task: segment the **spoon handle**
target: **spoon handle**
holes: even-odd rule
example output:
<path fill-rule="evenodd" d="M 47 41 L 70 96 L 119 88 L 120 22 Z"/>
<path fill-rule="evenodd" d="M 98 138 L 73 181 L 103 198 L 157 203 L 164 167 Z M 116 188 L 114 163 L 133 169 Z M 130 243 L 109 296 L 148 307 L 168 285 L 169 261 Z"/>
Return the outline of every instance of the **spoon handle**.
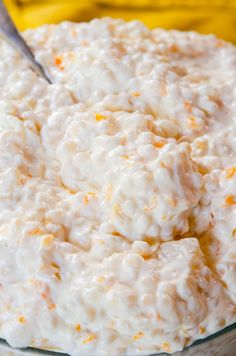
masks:
<path fill-rule="evenodd" d="M 47 76 L 42 66 L 35 60 L 34 56 L 31 51 L 31 50 L 19 33 L 10 17 L 6 8 L 2 0 L 0 0 L 0 35 L 12 46 L 16 49 L 21 56 L 25 58 L 32 69 L 40 76 L 46 79 L 50 84 L 51 82 Z"/>

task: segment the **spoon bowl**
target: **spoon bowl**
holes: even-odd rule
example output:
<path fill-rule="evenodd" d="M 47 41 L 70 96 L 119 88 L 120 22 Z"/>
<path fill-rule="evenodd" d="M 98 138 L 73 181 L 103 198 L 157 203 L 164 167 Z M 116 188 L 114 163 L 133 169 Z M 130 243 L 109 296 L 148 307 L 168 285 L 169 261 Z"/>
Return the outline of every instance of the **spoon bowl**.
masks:
<path fill-rule="evenodd" d="M 15 48 L 20 55 L 26 60 L 33 71 L 38 75 L 44 78 L 47 82 L 51 84 L 51 81 L 45 72 L 44 68 L 36 61 L 34 56 L 31 50 L 18 31 L 13 22 L 2 0 L 0 0 L 0 34 L 11 46 Z"/>

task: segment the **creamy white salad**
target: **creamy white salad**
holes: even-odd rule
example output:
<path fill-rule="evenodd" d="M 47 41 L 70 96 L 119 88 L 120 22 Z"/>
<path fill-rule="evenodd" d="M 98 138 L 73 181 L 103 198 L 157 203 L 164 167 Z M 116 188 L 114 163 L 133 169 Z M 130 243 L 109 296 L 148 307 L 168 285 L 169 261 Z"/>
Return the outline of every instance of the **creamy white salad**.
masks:
<path fill-rule="evenodd" d="M 165 31 L 161 29 L 149 30 L 141 23 L 105 18 L 82 24 L 65 22 L 58 25 L 47 25 L 24 33 L 25 38 L 53 81 L 52 86 L 37 76 L 9 45 L 1 39 L 0 46 L 0 328 L 0 335 L 13 347 L 24 348 L 28 346 L 62 351 L 72 355 L 145 355 L 162 352 L 172 353 L 236 321 L 236 47 L 210 35 L 205 36 L 192 32 Z"/>

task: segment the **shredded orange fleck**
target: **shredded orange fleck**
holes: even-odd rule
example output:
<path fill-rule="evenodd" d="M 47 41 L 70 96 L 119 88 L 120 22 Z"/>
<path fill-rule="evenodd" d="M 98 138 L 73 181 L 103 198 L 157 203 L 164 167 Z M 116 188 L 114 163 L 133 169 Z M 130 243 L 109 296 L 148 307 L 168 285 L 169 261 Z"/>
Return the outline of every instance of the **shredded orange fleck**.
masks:
<path fill-rule="evenodd" d="M 89 196 L 94 197 L 95 199 L 96 195 L 94 192 L 88 192 L 83 198 L 83 200 L 84 204 L 88 204 L 89 202 Z"/>
<path fill-rule="evenodd" d="M 189 101 L 185 101 L 184 104 L 185 109 L 190 113 L 192 112 L 192 106 L 190 102 Z"/>
<path fill-rule="evenodd" d="M 87 195 L 86 194 L 83 198 L 83 200 L 84 204 L 88 204 L 89 200 Z"/>
<path fill-rule="evenodd" d="M 56 56 L 55 57 L 54 62 L 57 67 L 61 70 L 64 70 L 64 67 L 62 63 L 62 56 L 60 55 Z"/>
<path fill-rule="evenodd" d="M 233 237 L 236 237 L 236 228 L 234 228 L 232 232 Z"/>
<path fill-rule="evenodd" d="M 236 173 L 236 167 L 230 167 L 232 168 L 227 168 L 226 171 L 226 177 L 227 179 L 231 179 Z"/>
<path fill-rule="evenodd" d="M 144 333 L 142 332 L 138 332 L 137 334 L 132 337 L 134 338 L 132 339 L 137 340 L 144 336 Z"/>
<path fill-rule="evenodd" d="M 157 313 L 156 317 L 158 321 L 161 321 L 162 319 L 161 315 L 158 313 Z"/>
<path fill-rule="evenodd" d="M 150 237 L 146 237 L 145 236 L 144 241 L 148 243 L 150 247 L 151 246 L 152 248 L 152 246 L 156 246 L 157 244 L 156 238 Z"/>
<path fill-rule="evenodd" d="M 45 233 L 42 229 L 38 228 L 36 228 L 28 232 L 28 235 L 31 236 L 40 235 L 44 235 Z"/>
<path fill-rule="evenodd" d="M 115 231 L 114 230 L 111 234 L 118 237 L 122 237 L 122 236 L 119 232 Z"/>
<path fill-rule="evenodd" d="M 56 56 L 55 59 L 55 64 L 58 66 L 60 66 L 62 62 L 62 60 L 61 56 Z"/>
<path fill-rule="evenodd" d="M 25 179 L 21 178 L 18 180 L 18 182 L 20 185 L 24 185 L 26 181 Z"/>
<path fill-rule="evenodd" d="M 52 261 L 51 265 L 53 268 L 60 269 L 60 267 L 57 263 L 53 262 Z"/>
<path fill-rule="evenodd" d="M 45 246 L 45 247 L 50 245 L 55 238 L 55 236 L 51 234 L 47 234 L 49 235 L 45 235 L 43 239 L 43 246 Z"/>
<path fill-rule="evenodd" d="M 176 207 L 176 203 L 177 204 L 175 199 L 171 198 L 173 199 L 169 198 L 171 199 L 168 199 L 168 202 L 170 206 L 175 207 Z"/>
<path fill-rule="evenodd" d="M 87 194 L 91 196 L 96 197 L 96 194 L 93 192 L 88 192 Z"/>
<path fill-rule="evenodd" d="M 118 204 L 114 204 L 112 208 L 113 212 L 118 215 L 120 215 L 122 211 L 121 210 L 120 206 Z"/>
<path fill-rule="evenodd" d="M 191 266 L 193 271 L 198 271 L 199 269 L 199 265 L 193 263 L 192 266 Z"/>
<path fill-rule="evenodd" d="M 191 338 L 187 337 L 186 336 L 184 346 L 186 347 L 189 343 L 190 339 Z"/>
<path fill-rule="evenodd" d="M 198 128 L 199 126 L 196 121 L 196 118 L 194 116 L 190 116 L 188 119 L 189 125 L 190 127 L 194 129 L 194 128 Z"/>
<path fill-rule="evenodd" d="M 158 141 L 154 143 L 154 146 L 157 148 L 161 148 L 167 143 L 165 142 Z"/>
<path fill-rule="evenodd" d="M 86 344 L 91 342 L 96 339 L 96 335 L 92 334 L 89 336 L 88 337 L 88 338 L 83 341 L 83 344 Z"/>
<path fill-rule="evenodd" d="M 139 97 L 141 95 L 140 92 L 134 92 L 133 91 L 132 96 L 137 97 Z"/>
<path fill-rule="evenodd" d="M 78 323 L 75 327 L 76 331 L 79 332 L 81 331 L 81 325 L 79 324 Z"/>
<path fill-rule="evenodd" d="M 168 166 L 164 163 L 166 162 L 160 161 L 160 164 L 162 168 L 168 168 Z"/>
<path fill-rule="evenodd" d="M 172 44 L 169 49 L 170 49 L 171 52 L 175 53 L 179 51 L 178 47 L 176 46 L 178 45 Z"/>
<path fill-rule="evenodd" d="M 216 47 L 220 48 L 221 47 L 225 47 L 225 42 L 222 40 L 218 39 L 217 38 Z"/>
<path fill-rule="evenodd" d="M 60 282 L 61 280 L 61 276 L 59 272 L 55 272 L 54 274 L 55 278 L 59 280 Z"/>
<path fill-rule="evenodd" d="M 27 119 L 22 116 L 21 116 L 18 114 L 13 114 L 12 112 L 12 115 L 16 117 L 18 120 L 22 121 L 26 121 Z M 29 105 L 29 100 L 28 103 Z"/>
<path fill-rule="evenodd" d="M 71 194 L 75 194 L 78 192 L 74 190 L 64 185 L 64 184 L 60 179 L 58 183 L 62 186 L 61 187 Z"/>
<path fill-rule="evenodd" d="M 77 194 L 77 191 L 75 190 L 73 190 L 69 188 L 65 189 L 71 194 L 73 195 Z"/>
<path fill-rule="evenodd" d="M 56 308 L 56 307 L 55 303 L 51 302 L 52 303 L 48 303 L 48 309 L 51 310 Z"/>
<path fill-rule="evenodd" d="M 24 316 L 22 315 L 21 314 L 18 318 L 19 323 L 23 324 L 26 323 L 26 320 Z"/>
<path fill-rule="evenodd" d="M 166 352 L 170 352 L 170 346 L 168 342 L 164 342 L 161 346 L 162 349 Z"/>
<path fill-rule="evenodd" d="M 200 334 L 204 334 L 206 330 L 205 327 L 201 326 L 199 328 Z"/>
<path fill-rule="evenodd" d="M 236 204 L 235 200 L 234 199 L 233 195 L 228 195 L 225 199 L 225 203 L 227 206 L 234 205 Z"/>
<path fill-rule="evenodd" d="M 219 321 L 219 325 L 220 327 L 224 327 L 226 323 L 224 319 L 220 319 Z"/>
<path fill-rule="evenodd" d="M 122 138 L 121 136 L 120 143 L 121 145 L 125 145 L 126 141 L 126 137 L 124 135 Z"/>
<path fill-rule="evenodd" d="M 45 291 L 41 293 L 41 297 L 46 301 L 48 309 L 51 310 L 56 308 L 56 306 L 54 302 L 53 302 L 51 297 L 50 295 L 50 291 L 49 287 L 46 287 Z"/>
<path fill-rule="evenodd" d="M 107 116 L 97 113 L 96 113 L 95 117 L 96 121 L 100 121 L 108 119 L 107 118 Z"/>
<path fill-rule="evenodd" d="M 198 149 L 202 149 L 202 150 L 207 148 L 207 142 L 205 141 L 199 141 L 201 140 L 197 141 L 196 140 L 195 144 Z"/>
<path fill-rule="evenodd" d="M 40 133 L 42 126 L 39 122 L 35 122 L 35 126 L 38 133 Z"/>

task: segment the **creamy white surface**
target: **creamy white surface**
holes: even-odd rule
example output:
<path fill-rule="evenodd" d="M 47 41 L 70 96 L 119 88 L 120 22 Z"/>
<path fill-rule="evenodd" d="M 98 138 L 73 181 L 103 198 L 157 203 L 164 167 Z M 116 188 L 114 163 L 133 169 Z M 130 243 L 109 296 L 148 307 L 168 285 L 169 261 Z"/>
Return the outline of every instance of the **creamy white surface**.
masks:
<path fill-rule="evenodd" d="M 160 30 L 150 31 L 138 22 L 125 23 L 119 20 L 103 19 L 81 24 L 65 23 L 25 32 L 25 36 L 39 60 L 48 70 L 54 84 L 49 86 L 43 79 L 38 78 L 6 43 L 0 43 L 0 334 L 14 347 L 26 347 L 30 345 L 46 348 L 58 348 L 72 355 L 145 355 L 163 351 L 171 353 L 236 321 L 236 146 L 236 48 L 211 36 Z"/>

